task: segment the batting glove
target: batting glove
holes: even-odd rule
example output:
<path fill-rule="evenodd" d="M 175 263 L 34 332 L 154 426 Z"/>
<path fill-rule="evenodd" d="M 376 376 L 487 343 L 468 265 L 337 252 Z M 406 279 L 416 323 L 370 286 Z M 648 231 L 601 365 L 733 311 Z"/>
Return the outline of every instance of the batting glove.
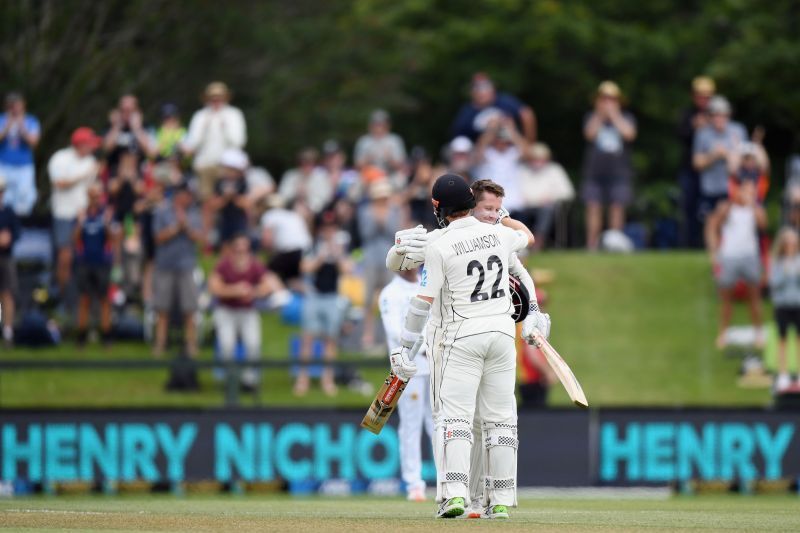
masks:
<path fill-rule="evenodd" d="M 510 217 L 508 210 L 501 206 L 499 210 L 498 211 L 498 217 L 495 223 L 496 224 L 500 224 L 504 218 Z"/>
<path fill-rule="evenodd" d="M 524 340 L 529 344 L 533 344 L 533 338 L 537 330 L 546 339 L 549 337 L 551 325 L 550 315 L 546 313 L 541 313 L 540 311 L 531 309 L 529 313 L 522 323 L 522 335 Z"/>
<path fill-rule="evenodd" d="M 421 224 L 416 227 L 398 231 L 395 235 L 395 251 L 399 254 L 423 254 L 428 240 L 427 231 Z"/>
<path fill-rule="evenodd" d="M 413 360 L 409 357 L 410 353 L 410 349 L 405 347 L 398 347 L 393 349 L 390 355 L 390 360 L 392 372 L 397 376 L 404 381 L 407 381 L 417 373 L 417 367 Z"/>

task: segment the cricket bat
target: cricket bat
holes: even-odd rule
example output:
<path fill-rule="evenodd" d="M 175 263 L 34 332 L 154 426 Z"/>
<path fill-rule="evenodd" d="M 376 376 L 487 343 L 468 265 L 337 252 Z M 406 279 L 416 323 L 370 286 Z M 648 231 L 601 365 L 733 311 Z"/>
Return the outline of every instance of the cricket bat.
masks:
<path fill-rule="evenodd" d="M 588 402 L 580 384 L 571 369 L 559 354 L 545 338 L 540 332 L 536 331 L 533 337 L 533 343 L 545 356 L 549 364 L 564 387 L 573 403 L 582 408 L 588 408 Z"/>
<path fill-rule="evenodd" d="M 362 427 L 375 434 L 379 434 L 394 410 L 406 386 L 407 382 L 390 372 L 377 393 L 361 423 Z M 412 361 L 414 359 L 423 342 L 422 336 L 419 338 L 411 348 L 409 356 Z"/>

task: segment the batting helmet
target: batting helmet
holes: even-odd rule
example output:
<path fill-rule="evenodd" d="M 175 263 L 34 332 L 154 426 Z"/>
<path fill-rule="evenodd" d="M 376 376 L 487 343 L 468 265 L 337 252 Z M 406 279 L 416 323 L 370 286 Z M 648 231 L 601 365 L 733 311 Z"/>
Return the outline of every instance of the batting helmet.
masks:
<path fill-rule="evenodd" d="M 523 321 L 529 313 L 530 299 L 530 295 L 527 289 L 516 276 L 509 274 L 509 294 L 510 292 L 513 307 L 512 318 L 518 323 Z"/>
<path fill-rule="evenodd" d="M 455 212 L 473 209 L 471 208 L 475 207 L 475 198 L 465 178 L 456 174 L 444 174 L 438 178 L 434 184 L 432 191 L 432 201 L 434 208 L 434 212 L 440 227 L 445 228 L 449 222 L 445 218 Z"/>

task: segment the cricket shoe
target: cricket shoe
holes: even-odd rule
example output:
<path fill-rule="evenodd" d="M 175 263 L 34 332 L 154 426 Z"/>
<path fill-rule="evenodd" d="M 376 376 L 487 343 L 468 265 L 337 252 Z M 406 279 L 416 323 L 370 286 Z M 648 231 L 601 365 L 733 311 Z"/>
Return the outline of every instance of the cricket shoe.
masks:
<path fill-rule="evenodd" d="M 493 506 L 487 506 L 483 511 L 481 518 L 488 519 L 509 519 L 509 516 L 507 506 L 503 505 L 495 505 Z"/>
<path fill-rule="evenodd" d="M 464 514 L 465 510 L 465 499 L 462 497 L 454 497 L 445 501 L 441 504 L 437 514 L 437 518 L 455 518 Z"/>

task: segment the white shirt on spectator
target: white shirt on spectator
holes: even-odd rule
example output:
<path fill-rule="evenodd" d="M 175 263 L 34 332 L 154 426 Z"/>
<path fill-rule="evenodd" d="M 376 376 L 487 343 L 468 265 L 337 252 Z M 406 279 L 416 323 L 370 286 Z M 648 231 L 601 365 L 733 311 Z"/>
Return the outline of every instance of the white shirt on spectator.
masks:
<path fill-rule="evenodd" d="M 571 200 L 575 197 L 575 191 L 572 183 L 561 165 L 554 162 L 548 162 L 540 168 L 535 169 L 525 165 L 520 166 L 519 173 L 520 186 L 525 204 L 529 207 L 536 207 Z"/>
<path fill-rule="evenodd" d="M 519 170 L 520 152 L 514 145 L 501 152 L 490 145 L 484 150 L 483 161 L 476 170 L 477 179 L 489 179 L 502 186 L 506 192 L 503 200 L 503 207 L 511 212 L 523 209 L 524 203 L 520 189 Z"/>
<path fill-rule="evenodd" d="M 193 165 L 195 169 L 208 168 L 218 164 L 222 154 L 228 148 L 243 148 L 247 140 L 245 119 L 240 109 L 226 104 L 217 111 L 207 106 L 199 110 L 192 116 L 184 146 L 194 152 L 194 161 Z"/>
<path fill-rule="evenodd" d="M 272 234 L 272 248 L 274 252 L 281 253 L 299 250 L 306 250 L 310 248 L 312 243 L 311 235 L 305 222 L 301 215 L 294 211 L 281 208 L 273 208 L 264 213 L 261 219 L 261 225 L 262 229 L 269 229 Z"/>
<path fill-rule="evenodd" d="M 78 214 L 88 206 L 88 187 L 96 178 L 95 174 L 90 174 L 96 167 L 96 160 L 91 154 L 81 158 L 75 148 L 69 147 L 56 151 L 48 162 L 48 173 L 53 184 L 60 182 L 72 180 L 78 176 L 89 176 L 70 187 L 63 189 L 52 187 L 51 202 L 52 213 L 55 218 L 69 220 L 77 218 Z"/>
<path fill-rule="evenodd" d="M 290 202 L 300 199 L 305 202 L 314 213 L 319 213 L 331 201 L 333 194 L 333 189 L 330 182 L 327 171 L 320 167 L 315 167 L 308 175 L 304 175 L 299 169 L 290 169 L 283 175 L 279 185 L 278 193 L 284 199 Z"/>
<path fill-rule="evenodd" d="M 357 141 L 354 152 L 354 160 L 358 166 L 369 164 L 377 166 L 389 171 L 394 170 L 393 165 L 401 164 L 405 162 L 406 158 L 406 151 L 404 143 L 401 137 L 393 133 L 389 133 L 379 138 L 369 134 L 361 136 Z"/>

